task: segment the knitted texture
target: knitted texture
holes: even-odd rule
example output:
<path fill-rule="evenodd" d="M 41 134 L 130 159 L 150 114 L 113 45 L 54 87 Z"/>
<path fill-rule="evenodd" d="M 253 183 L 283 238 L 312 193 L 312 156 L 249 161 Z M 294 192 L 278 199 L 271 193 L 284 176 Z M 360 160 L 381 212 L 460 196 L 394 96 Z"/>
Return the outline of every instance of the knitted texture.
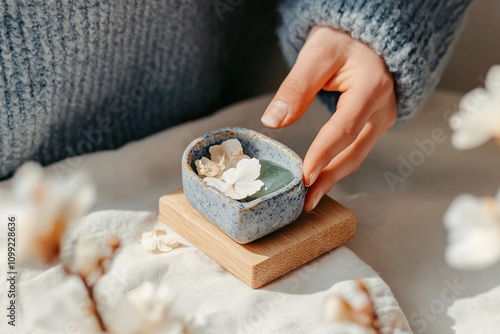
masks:
<path fill-rule="evenodd" d="M 0 4 L 0 178 L 8 176 L 25 160 L 36 160 L 45 165 L 68 157 L 105 149 L 112 149 L 174 125 L 207 115 L 230 103 L 251 96 L 251 74 L 256 72 L 259 65 L 266 62 L 269 45 L 278 45 L 275 29 L 276 3 L 245 2 L 227 7 L 216 7 L 212 1 L 186 0 L 2 0 Z M 165 143 L 166 151 L 171 143 Z"/>
<path fill-rule="evenodd" d="M 347 32 L 353 37 L 366 43 L 379 55 L 384 59 L 395 81 L 398 112 L 397 124 L 401 124 L 414 116 L 433 90 L 438 82 L 462 23 L 465 11 L 472 0 L 340 0 L 336 1 L 318 0 L 285 0 L 280 7 L 283 20 L 279 33 L 285 57 L 290 66 L 294 63 L 310 29 L 317 25 L 329 26 Z M 323 92 L 319 95 L 333 112 L 340 94 L 336 92 Z"/>
<path fill-rule="evenodd" d="M 10 176 L 19 165 L 28 160 L 36 160 L 46 165 L 68 157 L 116 147 L 177 124 L 207 115 L 228 104 L 250 96 L 258 83 L 255 74 L 261 72 L 277 42 L 274 35 L 277 1 L 121 0 L 2 0 L 0 4 L 0 179 Z M 293 62 L 310 28 L 316 24 L 326 24 L 348 31 L 354 36 L 370 44 L 387 62 L 397 81 L 400 118 L 405 119 L 416 110 L 437 81 L 444 57 L 452 41 L 468 1 L 397 1 L 393 0 L 349 1 L 289 0 L 282 4 L 283 21 L 280 31 L 284 53 L 289 62 Z M 335 107 L 330 94 L 329 104 L 332 111 Z"/>

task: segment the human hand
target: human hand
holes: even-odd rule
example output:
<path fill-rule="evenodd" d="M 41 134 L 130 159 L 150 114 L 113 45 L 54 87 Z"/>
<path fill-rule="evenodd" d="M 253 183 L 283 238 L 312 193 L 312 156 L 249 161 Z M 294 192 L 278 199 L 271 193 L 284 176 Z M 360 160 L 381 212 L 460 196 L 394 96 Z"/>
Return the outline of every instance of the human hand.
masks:
<path fill-rule="evenodd" d="M 318 203 L 322 196 L 328 192 L 336 182 L 357 170 L 374 145 L 377 139 L 393 125 L 396 119 L 396 103 L 392 76 L 382 58 L 375 53 L 369 46 L 338 30 L 323 26 L 316 26 L 311 30 L 294 66 L 279 88 L 275 96 L 262 117 L 262 123 L 269 128 L 281 128 L 291 125 L 304 114 L 316 95 L 320 90 L 341 92 L 336 112 L 322 128 L 311 145 L 304 160 L 303 175 L 305 185 L 309 186 L 304 207 L 305 210 L 312 210 Z"/>

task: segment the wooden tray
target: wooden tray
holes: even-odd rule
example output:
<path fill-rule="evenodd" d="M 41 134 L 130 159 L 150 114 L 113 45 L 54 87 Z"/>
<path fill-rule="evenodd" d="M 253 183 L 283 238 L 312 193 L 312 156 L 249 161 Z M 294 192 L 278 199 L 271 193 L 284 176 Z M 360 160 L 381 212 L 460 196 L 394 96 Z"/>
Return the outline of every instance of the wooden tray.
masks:
<path fill-rule="evenodd" d="M 210 222 L 198 213 L 189 203 L 181 188 L 160 198 L 159 205 L 159 211 L 161 220 L 186 239 L 205 253 L 230 272 L 252 288 L 258 288 L 347 241 L 355 235 L 356 218 L 354 213 L 329 197 L 325 195 L 314 211 L 308 213 L 304 211 L 296 221 L 268 235 L 250 243 L 242 245 L 235 242 Z"/>

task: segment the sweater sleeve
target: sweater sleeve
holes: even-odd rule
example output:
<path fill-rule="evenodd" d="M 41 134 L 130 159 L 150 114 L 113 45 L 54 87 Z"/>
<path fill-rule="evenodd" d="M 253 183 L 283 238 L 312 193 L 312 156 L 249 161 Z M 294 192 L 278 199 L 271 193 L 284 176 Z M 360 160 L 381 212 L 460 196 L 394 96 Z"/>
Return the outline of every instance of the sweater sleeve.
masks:
<path fill-rule="evenodd" d="M 462 24 L 465 11 L 472 0 L 416 0 L 412 1 L 398 0 L 284 0 L 280 7 L 282 21 L 278 31 L 285 59 L 292 66 L 311 28 L 317 25 L 324 25 L 347 32 L 353 37 L 367 44 L 384 59 L 394 78 L 398 111 L 398 118 L 396 124 L 402 123 L 414 116 L 433 90 L 438 82 Z M 330 110 L 334 111 L 340 93 L 332 92 L 320 92 L 321 99 L 326 103 Z"/>

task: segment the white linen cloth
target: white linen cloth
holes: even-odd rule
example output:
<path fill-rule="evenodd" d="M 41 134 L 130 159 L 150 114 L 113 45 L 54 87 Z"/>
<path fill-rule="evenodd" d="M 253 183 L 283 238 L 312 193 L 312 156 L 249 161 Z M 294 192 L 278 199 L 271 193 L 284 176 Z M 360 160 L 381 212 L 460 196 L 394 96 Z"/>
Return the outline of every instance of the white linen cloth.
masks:
<path fill-rule="evenodd" d="M 383 323 L 388 327 L 394 320 L 400 329 L 396 333 L 411 333 L 407 322 L 390 289 L 374 270 L 344 246 L 324 255 L 258 290 L 253 290 L 240 281 L 199 250 L 182 239 L 183 246 L 165 254 L 151 254 L 138 243 L 140 233 L 167 226 L 159 221 L 156 214 L 159 197 L 181 186 L 180 175 L 180 160 L 182 152 L 192 139 L 220 127 L 238 125 L 254 129 L 273 137 L 279 137 L 283 132 L 263 128 L 258 120 L 269 100 L 269 96 L 253 102 L 234 106 L 211 117 L 177 127 L 128 145 L 118 150 L 97 153 L 68 160 L 46 168 L 51 173 L 56 173 L 61 177 L 80 169 L 88 171 L 97 186 L 98 197 L 94 212 L 76 223 L 67 236 L 63 249 L 63 258 L 70 262 L 77 237 L 92 235 L 104 241 L 109 235 L 118 235 L 122 241 L 122 246 L 109 272 L 97 286 L 96 292 L 101 308 L 110 307 L 121 299 L 125 293 L 146 281 L 167 283 L 176 294 L 173 309 L 173 314 L 195 316 L 201 319 L 216 333 L 363 333 L 367 331 L 357 326 L 345 324 L 328 324 L 322 318 L 323 299 L 332 294 L 342 295 L 356 307 L 364 303 L 364 297 L 355 287 L 355 278 L 362 278 L 372 293 L 377 311 Z M 47 312 L 48 301 L 56 296 L 66 295 L 71 290 L 80 289 L 76 282 L 64 276 L 60 265 L 46 270 L 23 270 L 18 287 L 19 295 L 17 301 L 19 313 L 16 331 L 6 325 L 5 319 L 0 322 L 0 333 L 45 333 L 31 321 Z M 310 113 L 297 124 L 287 129 L 287 137 L 301 143 L 309 143 L 330 115 L 324 108 L 316 106 L 317 113 Z M 293 147 L 294 142 L 285 142 L 304 157 L 305 145 Z M 0 289 L 2 304 L 6 299 L 6 288 L 3 284 Z M 0 187 L 8 187 L 8 181 L 0 183 Z"/>
<path fill-rule="evenodd" d="M 471 298 L 457 299 L 448 310 L 448 314 L 455 322 L 453 328 L 457 334 L 481 333 L 482 334 L 497 334 L 500 330 L 500 286 L 499 286 L 487 292 Z"/>

